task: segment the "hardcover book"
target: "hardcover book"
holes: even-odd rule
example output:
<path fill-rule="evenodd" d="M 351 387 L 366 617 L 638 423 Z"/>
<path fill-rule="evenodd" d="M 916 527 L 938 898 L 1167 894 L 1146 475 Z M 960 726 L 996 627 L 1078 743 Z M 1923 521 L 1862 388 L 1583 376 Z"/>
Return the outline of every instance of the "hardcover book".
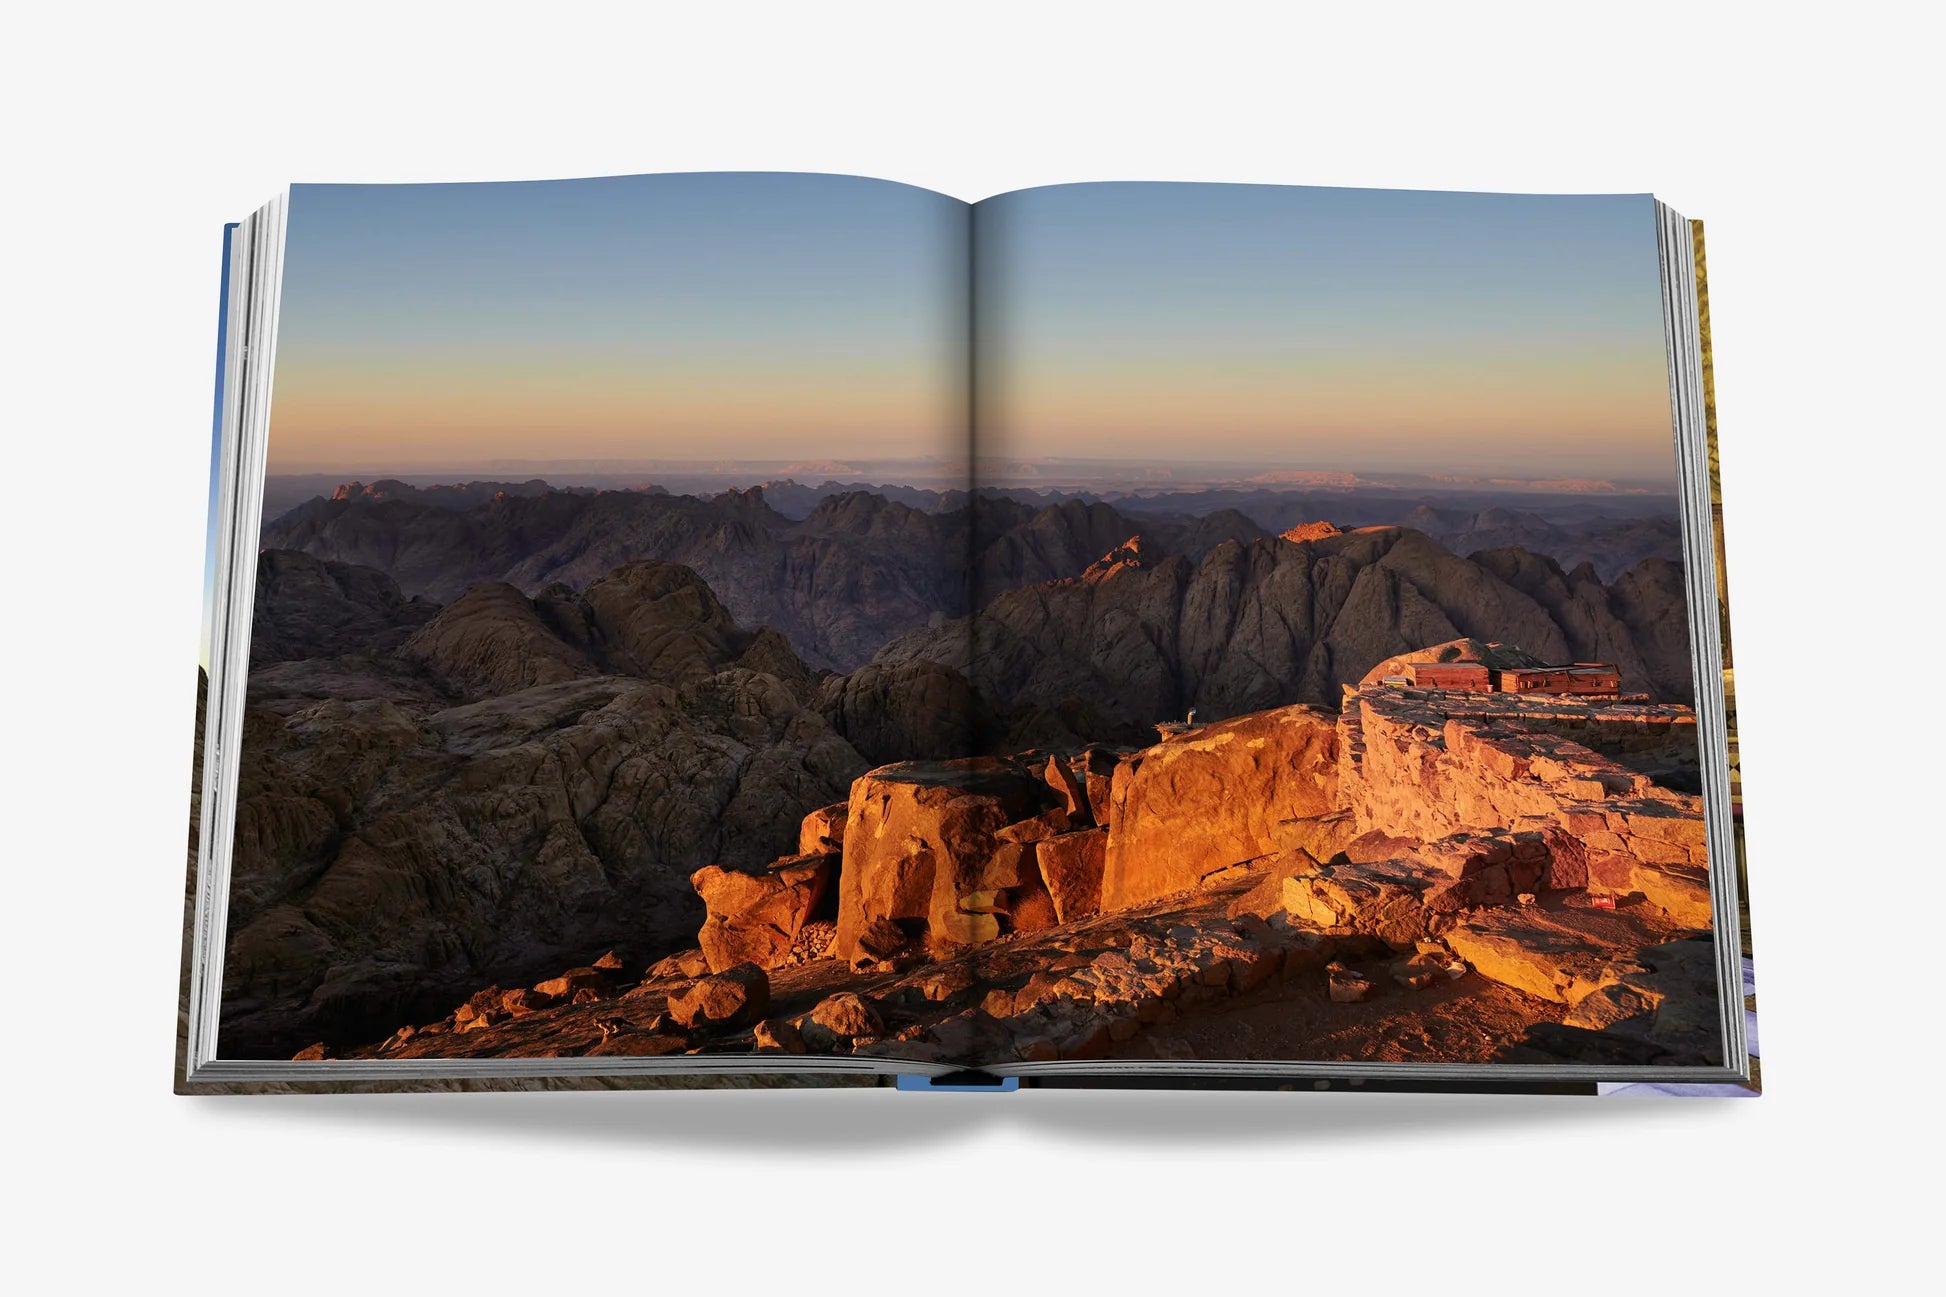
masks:
<path fill-rule="evenodd" d="M 884 180 L 731 172 L 511 183 L 296 186 L 226 231 L 178 1090 L 833 1084 L 1246 1086 L 1754 1094 L 1758 1077 L 1700 227 L 1651 197 L 1495 195 L 1215 184 L 1089 183 L 1024 190 L 972 203 Z"/>

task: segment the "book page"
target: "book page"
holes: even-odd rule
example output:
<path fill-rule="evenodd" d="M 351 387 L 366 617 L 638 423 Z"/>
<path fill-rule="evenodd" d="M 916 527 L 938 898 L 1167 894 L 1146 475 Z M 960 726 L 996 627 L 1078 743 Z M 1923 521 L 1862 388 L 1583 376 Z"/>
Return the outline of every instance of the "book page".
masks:
<path fill-rule="evenodd" d="M 966 726 L 961 695 L 936 689 L 937 672 L 874 665 L 886 642 L 966 613 L 968 207 L 920 188 L 835 175 L 707 174 L 503 184 L 296 186 L 290 208 L 221 993 L 220 1058 L 325 1060 L 418 1067 L 453 1060 L 715 1058 L 868 1068 L 912 1061 L 893 1001 L 850 995 L 849 969 L 830 957 L 842 897 L 838 866 L 854 779 L 886 761 L 957 753 Z M 860 938 L 882 983 L 913 967 L 912 934 L 893 921 Z"/>
<path fill-rule="evenodd" d="M 1714 1066 L 1721 1062 L 1709 879 L 1705 833 L 1655 206 L 1650 197 L 1533 197 L 1216 185 L 1092 184 L 1023 191 L 976 205 L 976 475 L 987 540 L 976 557 L 975 613 L 901 649 L 955 670 L 978 698 L 992 831 L 959 844 L 985 874 L 954 858 L 966 910 L 996 915 L 971 959 L 985 987 L 981 1040 L 989 1066 L 1367 1063 Z M 886 790 L 925 778 L 908 768 Z"/>

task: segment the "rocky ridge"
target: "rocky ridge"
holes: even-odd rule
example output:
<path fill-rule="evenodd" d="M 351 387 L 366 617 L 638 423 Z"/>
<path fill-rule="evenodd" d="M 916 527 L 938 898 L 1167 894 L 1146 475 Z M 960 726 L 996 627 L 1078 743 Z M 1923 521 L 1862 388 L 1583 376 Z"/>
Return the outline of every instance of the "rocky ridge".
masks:
<path fill-rule="evenodd" d="M 421 1013 L 491 976 L 536 976 L 594 943 L 655 955 L 692 938 L 704 910 L 687 878 L 706 863 L 759 864 L 795 842 L 804 814 L 841 796 L 868 764 L 814 709 L 815 677 L 774 633 L 741 629 L 693 571 L 655 562 L 626 565 L 577 592 L 553 586 L 530 598 L 507 584 L 476 587 L 440 610 L 403 598 L 382 574 L 272 552 L 260 567 L 283 592 L 258 604 L 256 643 L 318 651 L 252 672 L 242 750 L 221 1032 L 232 1057 L 279 1053 L 318 1036 L 349 1038 Z M 333 611 L 350 589 L 395 623 L 355 652 L 300 594 Z"/>
<path fill-rule="evenodd" d="M 1153 723 L 1196 710 L 1225 717 L 1298 702 L 1336 707 L 1339 692 L 1389 656 L 1467 636 L 1507 641 L 1547 661 L 1602 660 L 1617 664 L 1626 689 L 1676 701 L 1691 697 L 1680 569 L 1653 559 L 1606 588 L 1585 569 L 1566 575 L 1551 560 L 1518 550 L 1460 559 L 1417 531 L 1385 527 L 1220 543 L 1194 562 L 1180 555 L 1154 555 L 1137 538 L 1119 543 L 1081 575 L 1005 591 L 970 618 L 909 632 L 878 651 L 876 666 L 928 661 L 956 671 L 985 702 L 1001 747 L 1095 738 L 1137 743 Z"/>
<path fill-rule="evenodd" d="M 1466 694 L 1388 686 L 1375 677 L 1347 690 L 1337 713 L 1299 705 L 1204 726 L 1135 751 L 1100 749 L 881 767 L 854 780 L 849 798 L 806 815 L 793 853 L 762 867 L 699 869 L 692 881 L 707 906 L 703 946 L 575 1003 L 489 1007 L 464 1052 L 484 1055 L 741 1050 L 854 1053 L 964 1064 L 1094 1058 L 1169 1048 L 1175 1033 L 1224 1004 L 1291 1003 L 1299 1017 L 1370 1001 L 1397 1020 L 1464 994 L 1487 994 L 1527 1027 L 1514 1037 L 1454 1049 L 1472 1056 L 1704 1062 L 1717 1051 L 1709 900 L 1700 801 L 1644 774 L 1693 741 L 1693 715 L 1681 706 Z M 720 1019 L 687 1017 L 675 1006 L 726 978 L 742 989 L 744 1009 Z M 405 1040 L 366 1049 L 366 1057 L 446 1047 Z M 413 1036 L 461 1031 L 459 1013 Z"/>

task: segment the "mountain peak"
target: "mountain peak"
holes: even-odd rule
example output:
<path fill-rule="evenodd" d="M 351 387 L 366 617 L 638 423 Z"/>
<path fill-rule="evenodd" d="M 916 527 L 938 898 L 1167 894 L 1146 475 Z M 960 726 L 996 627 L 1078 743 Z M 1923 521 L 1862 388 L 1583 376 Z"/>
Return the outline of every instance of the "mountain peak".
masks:
<path fill-rule="evenodd" d="M 1139 533 L 1130 537 L 1120 545 L 1109 551 L 1084 571 L 1081 579 L 1091 582 L 1104 581 L 1124 570 L 1140 569 L 1146 566 L 1142 550 L 1142 539 Z"/>
<path fill-rule="evenodd" d="M 1296 543 L 1302 543 L 1329 538 L 1344 534 L 1339 527 L 1329 521 L 1320 520 L 1298 524 L 1281 533 L 1282 539 Z"/>

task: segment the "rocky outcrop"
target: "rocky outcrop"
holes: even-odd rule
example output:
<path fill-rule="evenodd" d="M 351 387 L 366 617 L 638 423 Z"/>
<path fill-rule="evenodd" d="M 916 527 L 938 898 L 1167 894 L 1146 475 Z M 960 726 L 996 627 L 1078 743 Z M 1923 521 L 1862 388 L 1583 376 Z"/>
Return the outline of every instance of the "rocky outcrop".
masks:
<path fill-rule="evenodd" d="M 583 616 L 574 629 L 599 648 L 612 671 L 676 683 L 704 677 L 746 651 L 753 637 L 743 633 L 703 579 L 687 567 L 665 562 L 648 561 L 628 564 L 589 584 L 576 600 Z"/>
<path fill-rule="evenodd" d="M 465 1038 L 448 1049 L 478 1056 L 585 1047 L 589 1053 L 739 1050 L 858 1054 L 965 1065 L 1107 1057 L 1223 1000 L 1291 1002 L 1330 1058 L 1389 1044 L 1388 1023 L 1434 1024 L 1445 999 L 1483 996 L 1500 1007 L 1498 1040 L 1474 1030 L 1449 1039 L 1452 1056 L 1704 1064 L 1720 1058 L 1712 946 L 1686 934 L 1709 920 L 1701 806 L 1569 737 L 1568 730 L 1627 753 L 1693 719 L 1679 707 L 1390 686 L 1380 678 L 1350 693 L 1338 717 L 1297 706 L 1194 729 L 1115 760 L 1101 825 L 1087 789 L 1109 752 L 1051 753 L 882 767 L 857 779 L 848 803 L 814 808 L 798 825 L 797 846 L 825 849 L 842 836 L 841 856 L 785 857 L 766 870 L 699 869 L 693 883 L 709 905 L 702 964 L 752 973 L 769 960 L 784 1002 L 704 1011 L 695 1007 L 721 990 L 695 958 L 661 960 L 633 990 L 618 990 L 612 956 L 525 990 L 478 992 L 448 1020 L 412 1030 Z M 840 974 L 784 934 L 812 931 L 811 896 L 836 867 L 842 893 L 829 951 L 850 966 Z M 1499 650 L 1457 642 L 1427 650 L 1431 662 Z M 1329 1014 L 1364 1013 L 1376 1013 L 1366 1038 Z M 410 1055 L 416 1038 L 394 1037 L 377 1055 Z"/>
<path fill-rule="evenodd" d="M 396 648 L 440 610 L 429 599 L 404 597 L 396 583 L 380 571 L 347 563 L 322 561 L 310 555 L 272 548 L 258 555 L 251 638 L 252 666 L 303 658 L 353 654 L 382 654 Z"/>
<path fill-rule="evenodd" d="M 1002 832 L 1051 808 L 1053 792 L 1033 774 L 1010 763 L 986 758 L 934 763 L 903 763 L 877 769 L 853 783 L 846 822 L 834 953 L 846 962 L 883 958 L 887 923 L 896 927 L 906 943 L 930 942 L 948 947 L 990 940 L 1001 934 L 1010 895 L 1039 882 L 1031 844 L 1004 842 Z"/>
<path fill-rule="evenodd" d="M 1660 785 L 1640 767 L 1662 768 L 1697 746 L 1693 711 L 1668 705 L 1598 704 L 1546 698 L 1371 687 L 1348 698 L 1342 718 L 1340 785 L 1358 831 L 1429 843 L 1505 830 L 1545 858 L 1549 885 L 1644 896 L 1681 925 L 1700 928 L 1711 921 L 1702 799 Z"/>
<path fill-rule="evenodd" d="M 737 666 L 762 639 L 738 628 L 693 572 L 644 563 L 580 592 L 547 592 L 532 601 L 506 585 L 478 591 L 440 612 L 392 654 L 281 662 L 254 674 L 242 748 L 222 1032 L 234 1056 L 285 1056 L 308 1041 L 350 1039 L 420 1013 L 470 986 L 524 981 L 592 947 L 654 957 L 693 940 L 705 912 L 687 878 L 707 864 L 748 871 L 796 850 L 804 815 L 845 795 L 867 763 L 777 676 Z M 304 555 L 285 567 L 326 569 Z M 359 698 L 380 679 L 386 696 Z M 339 686 L 354 697 L 318 696 Z"/>
<path fill-rule="evenodd" d="M 711 970 L 715 973 L 746 962 L 768 970 L 788 961 L 806 924 L 821 914 L 821 907 L 831 887 L 839 858 L 834 852 L 784 857 L 762 870 L 729 870 L 713 864 L 691 875 L 691 883 L 708 911 L 697 939 Z"/>
<path fill-rule="evenodd" d="M 814 693 L 814 678 L 781 636 L 765 627 L 753 633 L 739 628 L 705 583 L 687 568 L 658 561 L 627 565 L 579 592 L 552 585 L 530 600 L 513 586 L 494 582 L 469 590 L 440 612 L 399 649 L 399 657 L 422 668 L 457 694 L 478 699 L 595 675 L 632 676 L 680 686 L 733 667 L 768 675 L 802 703 Z"/>
<path fill-rule="evenodd" d="M 883 1029 L 883 1022 L 876 1010 L 855 992 L 840 992 L 818 1003 L 796 1027 L 799 1037 L 808 1048 L 828 1052 L 841 1043 L 851 1046 L 878 1035 Z"/>
<path fill-rule="evenodd" d="M 596 668 L 583 653 L 555 636 L 535 612 L 532 602 L 510 585 L 494 583 L 472 588 L 440 612 L 399 649 L 400 657 L 424 666 L 462 693 L 475 697 L 503 694 L 595 674 Z"/>
<path fill-rule="evenodd" d="M 1036 845 L 1036 862 L 1057 922 L 1066 923 L 1095 914 L 1101 909 L 1103 879 L 1106 867 L 1109 832 L 1106 828 L 1091 828 L 1043 838 Z"/>
<path fill-rule="evenodd" d="M 1041 510 L 1004 531 L 982 549 L 976 576 L 981 602 L 1017 587 L 1075 576 L 1140 530 L 1134 521 L 1111 505 L 1071 500 Z"/>
<path fill-rule="evenodd" d="M 1202 727 L 1128 757 L 1116 769 L 1110 793 L 1107 846 L 1100 904 L 1112 910 L 1198 886 L 1209 875 L 1298 844 L 1319 832 L 1318 821 L 1339 810 L 1337 716 L 1308 706 L 1292 706 Z"/>

